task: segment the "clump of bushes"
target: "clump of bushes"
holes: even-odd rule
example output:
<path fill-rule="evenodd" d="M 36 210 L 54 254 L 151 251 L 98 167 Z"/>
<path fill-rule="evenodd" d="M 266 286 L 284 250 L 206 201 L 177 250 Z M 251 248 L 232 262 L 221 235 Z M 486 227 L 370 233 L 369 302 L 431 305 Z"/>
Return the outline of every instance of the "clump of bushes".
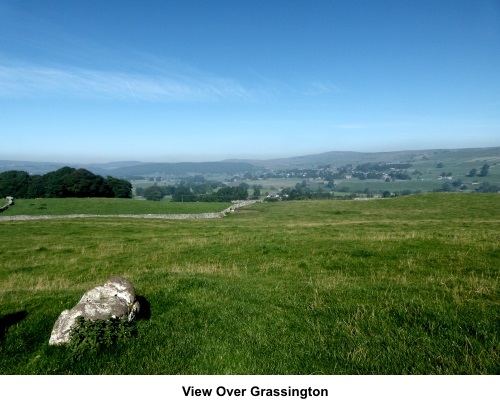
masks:
<path fill-rule="evenodd" d="M 126 318 L 112 318 L 108 320 L 87 320 L 80 316 L 76 321 L 70 332 L 70 340 L 68 344 L 68 348 L 72 353 L 74 360 L 78 360 L 86 353 L 90 353 L 94 354 L 104 349 L 111 347 L 119 341 L 134 336 L 136 333 L 135 325 Z"/>

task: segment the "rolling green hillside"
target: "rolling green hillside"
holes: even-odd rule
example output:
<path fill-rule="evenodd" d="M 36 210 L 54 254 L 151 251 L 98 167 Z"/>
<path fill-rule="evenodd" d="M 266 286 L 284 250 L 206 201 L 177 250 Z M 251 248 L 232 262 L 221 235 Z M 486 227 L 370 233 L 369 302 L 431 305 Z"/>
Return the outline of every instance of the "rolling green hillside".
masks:
<path fill-rule="evenodd" d="M 92 171 L 103 175 L 124 176 L 149 176 L 199 174 L 228 174 L 265 169 L 309 168 L 324 165 L 338 165 L 386 162 L 424 162 L 426 167 L 433 167 L 440 162 L 450 166 L 459 166 L 468 167 L 471 162 L 478 162 L 500 163 L 500 147 L 491 147 L 489 148 L 450 149 L 362 153 L 358 152 L 336 151 L 317 154 L 286 158 L 262 160 L 254 159 L 231 159 L 219 162 L 150 163 L 138 162 L 118 162 L 98 164 L 79 164 L 78 167 L 84 167 Z M 0 172 L 11 170 L 22 170 L 33 173 L 42 174 L 57 169 L 66 165 L 75 166 L 75 164 L 27 162 L 23 161 L 12 161 L 2 160 L 0 164 Z"/>
<path fill-rule="evenodd" d="M 383 162 L 426 162 L 426 166 L 432 166 L 440 162 L 450 165 L 459 165 L 471 162 L 480 162 L 484 161 L 498 163 L 500 162 L 500 147 L 494 147 L 490 148 L 448 149 L 417 150 L 386 152 L 365 153 L 357 152 L 345 152 L 337 151 L 311 155 L 278 159 L 266 160 L 247 160 L 252 164 L 265 167 L 271 169 L 312 167 L 331 164 L 336 165 L 372 163 Z"/>
<path fill-rule="evenodd" d="M 223 219 L 178 221 L 147 219 L 109 218 L 65 219 L 2 223 L 0 238 L 0 374 L 500 374 L 499 330 L 500 326 L 500 196 L 496 194 L 426 194 L 399 198 L 361 201 L 295 201 L 253 205 Z M 75 305 L 86 290 L 104 283 L 113 273 L 128 278 L 150 305 L 150 315 L 136 323 L 136 335 L 97 353 L 88 352 L 76 361 L 70 348 L 47 346 L 51 330 L 60 312 Z"/>

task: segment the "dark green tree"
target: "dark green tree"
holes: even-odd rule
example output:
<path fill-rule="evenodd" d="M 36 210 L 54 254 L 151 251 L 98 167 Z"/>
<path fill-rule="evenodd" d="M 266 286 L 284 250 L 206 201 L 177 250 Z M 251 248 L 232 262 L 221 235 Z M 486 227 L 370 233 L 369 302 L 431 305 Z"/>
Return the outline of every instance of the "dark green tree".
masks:
<path fill-rule="evenodd" d="M 36 198 L 43 198 L 45 195 L 45 185 L 44 181 L 43 176 L 39 175 L 33 175 L 32 177 L 31 175 L 30 183 L 28 189 L 28 193 L 27 198 L 33 199 Z"/>
<path fill-rule="evenodd" d="M 159 201 L 163 199 L 164 195 L 162 189 L 158 186 L 152 186 L 147 188 L 146 188 L 143 193 L 144 196 L 147 200 L 152 201 Z"/>
<path fill-rule="evenodd" d="M 96 175 L 85 169 L 77 169 L 63 176 L 64 192 L 64 197 L 113 197 L 112 192 L 102 176 Z"/>
<path fill-rule="evenodd" d="M 132 198 L 132 186 L 130 182 L 125 180 L 115 178 L 111 176 L 107 176 L 106 181 L 107 186 L 111 191 L 113 197 L 118 198 Z"/>
<path fill-rule="evenodd" d="M 476 190 L 477 192 L 486 193 L 496 193 L 500 192 L 500 186 L 496 184 L 492 184 L 488 182 L 483 182 Z"/>
<path fill-rule="evenodd" d="M 17 198 L 27 198 L 28 194 L 28 190 L 30 185 L 30 176 L 27 172 L 23 171 L 7 171 L 0 174 L 0 197 L 11 196 Z"/>
<path fill-rule="evenodd" d="M 238 187 L 240 187 L 240 188 L 248 191 L 250 189 L 250 185 L 249 185 L 246 183 L 242 182 Z"/>
<path fill-rule="evenodd" d="M 248 188 L 239 186 L 237 187 L 222 186 L 216 193 L 216 201 L 229 202 L 235 200 L 243 200 L 248 198 Z"/>
<path fill-rule="evenodd" d="M 473 169 L 472 168 L 467 176 L 470 177 L 475 177 L 477 174 L 477 170 L 478 169 L 474 168 Z"/>
<path fill-rule="evenodd" d="M 483 177 L 487 176 L 489 171 L 490 165 L 488 164 L 484 164 L 481 169 L 479 176 L 482 177 Z"/>
<path fill-rule="evenodd" d="M 194 184 L 191 186 L 193 193 L 198 194 L 196 195 L 208 194 L 212 192 L 212 185 L 211 187 L 210 183 L 202 183 L 200 184 Z"/>
<path fill-rule="evenodd" d="M 253 192 L 253 197 L 254 199 L 258 199 L 261 195 L 261 191 L 262 187 L 261 185 L 254 185 L 252 186 Z"/>
<path fill-rule="evenodd" d="M 45 187 L 45 193 L 44 197 L 55 198 L 59 198 L 66 197 L 64 177 L 72 173 L 76 169 L 66 166 L 64 167 L 52 172 L 50 172 L 42 176 Z"/>
<path fill-rule="evenodd" d="M 172 196 L 172 200 L 176 202 L 193 202 L 197 200 L 197 198 L 195 194 L 191 191 L 190 187 L 187 186 L 183 184 L 180 184 L 176 189 L 173 195 Z"/>
<path fill-rule="evenodd" d="M 115 179 L 110 176 L 106 179 L 85 169 L 75 169 L 67 166 L 55 171 L 47 173 L 43 176 L 37 175 L 30 176 L 27 172 L 19 171 L 11 171 L 0 173 L 0 194 L 11 195 L 18 198 L 36 198 L 47 197 L 51 198 L 74 197 L 111 197 L 130 198 L 132 187 L 129 181 Z"/>

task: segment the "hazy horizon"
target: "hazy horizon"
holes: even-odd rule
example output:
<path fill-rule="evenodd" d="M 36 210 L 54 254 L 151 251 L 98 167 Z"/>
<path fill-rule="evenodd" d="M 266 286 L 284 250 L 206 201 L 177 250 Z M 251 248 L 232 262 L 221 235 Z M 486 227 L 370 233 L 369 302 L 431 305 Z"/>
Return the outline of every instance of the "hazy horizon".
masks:
<path fill-rule="evenodd" d="M 391 0 L 335 2 L 328 0 L 283 2 L 258 0 L 251 2 L 152 1 L 145 4 L 109 0 L 104 3 L 54 0 L 27 2 L 8 0 L 0 2 L 0 160 L 86 162 L 139 161 L 218 161 L 228 159 L 268 159 L 315 154 L 338 150 L 366 152 L 483 147 L 495 146 L 500 138 L 500 3 L 490 0 L 420 1 L 396 2 Z"/>
<path fill-rule="evenodd" d="M 290 159 L 307 156 L 321 155 L 331 153 L 379 154 L 390 153 L 402 153 L 421 152 L 435 150 L 458 150 L 477 149 L 500 148 L 499 144 L 494 146 L 478 147 L 450 148 L 434 148 L 416 149 L 394 150 L 390 150 L 367 152 L 351 150 L 340 150 L 324 151 L 316 153 L 291 155 L 287 156 L 266 157 L 238 158 L 239 157 L 220 159 L 207 159 L 191 160 L 183 159 L 159 160 L 137 159 L 115 160 L 92 160 L 82 161 L 60 160 L 14 159 L 5 159 L 0 156 L 0 161 L 13 161 L 39 163 L 74 164 L 86 164 L 90 165 L 95 164 L 135 163 L 181 163 L 219 162 L 229 160 L 252 160 L 259 161 L 286 159 Z"/>

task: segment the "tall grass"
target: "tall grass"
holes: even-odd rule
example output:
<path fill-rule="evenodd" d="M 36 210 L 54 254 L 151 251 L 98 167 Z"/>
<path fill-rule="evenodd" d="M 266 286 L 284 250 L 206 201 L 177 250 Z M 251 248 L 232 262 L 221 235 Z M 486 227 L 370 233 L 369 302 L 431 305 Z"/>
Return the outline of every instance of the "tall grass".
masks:
<path fill-rule="evenodd" d="M 63 219 L 48 221 L 8 222 L 0 224 L 0 318 L 25 313 L 3 333 L 0 343 L 0 371 L 9 374 L 495 374 L 500 372 L 499 332 L 500 328 L 500 196 L 439 194 L 370 201 L 302 201 L 251 205 L 245 214 L 234 214 L 223 219 L 179 221 L 143 219 Z M 74 363 L 67 348 L 47 346 L 54 321 L 62 310 L 74 306 L 85 291 L 102 283 L 113 273 L 130 279 L 138 291 L 150 303 L 151 317 L 137 322 L 137 335 L 96 356 L 89 355 Z"/>

